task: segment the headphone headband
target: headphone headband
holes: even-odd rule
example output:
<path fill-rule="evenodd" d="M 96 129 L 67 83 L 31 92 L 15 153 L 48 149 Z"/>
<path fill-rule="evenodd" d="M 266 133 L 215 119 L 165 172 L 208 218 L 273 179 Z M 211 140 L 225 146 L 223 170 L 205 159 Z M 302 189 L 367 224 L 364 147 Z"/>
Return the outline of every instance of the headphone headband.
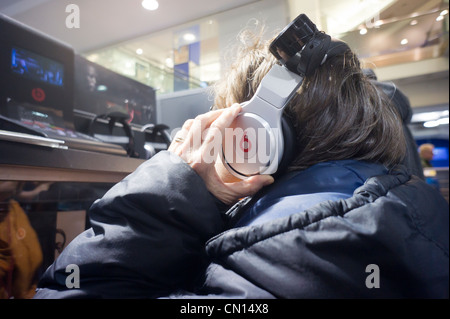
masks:
<path fill-rule="evenodd" d="M 349 49 L 348 45 L 344 42 L 336 39 L 332 39 L 328 34 L 319 31 L 314 23 L 305 15 L 301 14 L 283 30 L 271 44 L 269 48 L 270 52 L 284 65 L 291 71 L 301 76 L 309 76 L 329 58 L 342 54 Z"/>
<path fill-rule="evenodd" d="M 258 174 L 281 174 L 293 158 L 295 153 L 295 131 L 288 118 L 284 117 L 283 110 L 295 94 L 302 83 L 304 77 L 310 75 L 329 58 L 344 53 L 349 48 L 345 42 L 333 39 L 325 33 L 319 31 L 306 15 L 301 14 L 282 31 L 269 47 L 270 52 L 277 58 L 282 65 L 274 64 L 262 80 L 251 100 L 242 104 L 242 111 L 229 127 L 237 134 L 228 138 L 225 137 L 222 146 L 222 159 L 229 172 L 238 178 L 244 178 Z"/>

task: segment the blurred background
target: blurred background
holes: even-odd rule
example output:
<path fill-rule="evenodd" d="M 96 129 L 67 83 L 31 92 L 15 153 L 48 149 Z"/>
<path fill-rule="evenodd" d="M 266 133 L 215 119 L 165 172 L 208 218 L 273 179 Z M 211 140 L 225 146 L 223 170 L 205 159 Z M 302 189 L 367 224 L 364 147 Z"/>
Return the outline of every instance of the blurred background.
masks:
<path fill-rule="evenodd" d="M 300 14 L 305 13 L 322 31 L 347 42 L 358 55 L 366 68 L 373 69 L 379 81 L 394 83 L 409 99 L 412 111 L 407 125 L 417 145 L 433 144 L 432 155 L 425 160 L 424 174 L 427 182 L 437 188 L 448 201 L 449 127 L 449 0 L 123 0 L 0 0 L 0 13 L 25 25 L 23 37 L 13 35 L 8 26 L 16 24 L 0 18 L 0 134 L 0 215 L 0 298 L 30 298 L 37 279 L 74 237 L 90 225 L 87 213 L 92 202 L 101 196 L 116 182 L 142 162 L 168 146 L 167 134 L 181 127 L 185 120 L 208 111 L 214 100 L 212 86 L 223 76 L 234 57 L 233 47 L 236 43 L 239 32 L 245 28 L 265 28 L 264 38 L 271 39 Z M 59 149 L 57 145 L 32 145 L 20 133 L 42 134 L 42 131 L 62 134 L 75 132 L 85 148 L 95 137 L 96 148 L 80 150 L 70 144 L 67 150 Z M 64 78 L 37 79 L 21 69 L 16 60 L 40 70 L 65 70 Z M 20 218 L 24 222 L 17 230 L 20 241 L 12 241 L 6 230 L 11 229 L 10 218 Z M 21 263 L 5 257 L 20 255 L 24 251 L 37 253 L 25 257 Z M 26 250 L 22 245 L 25 234 L 34 248 Z M 49 120 L 53 116 L 70 124 L 69 128 Z M 101 117 L 94 133 L 93 124 L 106 111 L 110 120 Z M 28 85 L 14 85 L 9 81 L 22 81 Z M 27 276 L 15 277 L 18 268 Z M 65 54 L 58 54 L 49 43 Z M 37 85 L 46 88 L 46 96 L 42 91 Z"/>

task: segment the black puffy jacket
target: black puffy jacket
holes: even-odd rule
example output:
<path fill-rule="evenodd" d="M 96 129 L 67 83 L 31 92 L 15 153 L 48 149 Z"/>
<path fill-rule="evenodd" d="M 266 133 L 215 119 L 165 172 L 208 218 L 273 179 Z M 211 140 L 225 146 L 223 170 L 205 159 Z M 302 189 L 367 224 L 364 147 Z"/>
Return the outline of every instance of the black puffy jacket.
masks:
<path fill-rule="evenodd" d="M 162 152 L 147 161 L 93 204 L 89 213 L 92 226 L 73 240 L 41 278 L 35 298 L 178 298 L 182 297 L 203 298 L 211 297 L 240 298 L 449 298 L 449 225 L 448 204 L 439 193 L 418 178 L 410 175 L 400 166 L 383 175 L 371 177 L 358 187 L 350 198 L 324 202 L 289 216 L 252 226 L 230 228 L 230 222 L 250 205 L 257 205 L 250 199 L 241 201 L 226 213 L 221 211 L 217 201 L 207 190 L 201 178 L 181 159 L 167 152 Z M 70 270 L 65 269 L 69 264 L 79 267 L 79 288 L 68 288 L 66 283 Z"/>

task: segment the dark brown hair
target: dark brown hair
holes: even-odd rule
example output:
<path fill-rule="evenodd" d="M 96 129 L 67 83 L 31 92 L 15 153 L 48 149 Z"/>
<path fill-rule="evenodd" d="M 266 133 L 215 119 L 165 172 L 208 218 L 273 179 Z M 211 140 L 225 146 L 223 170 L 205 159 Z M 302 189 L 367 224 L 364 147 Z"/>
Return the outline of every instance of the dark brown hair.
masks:
<path fill-rule="evenodd" d="M 401 162 L 406 151 L 406 146 L 401 119 L 396 109 L 384 93 L 376 87 L 374 82 L 363 74 L 359 60 L 353 51 L 349 50 L 343 54 L 329 59 L 310 76 L 305 78 L 301 87 L 284 112 L 293 120 L 297 135 L 297 155 L 291 166 L 290 170 L 300 170 L 321 162 L 350 159 L 378 162 L 390 167 Z M 262 78 L 276 61 L 268 50 L 268 42 L 263 42 L 257 35 L 253 35 L 253 41 L 241 41 L 247 44 L 238 51 L 238 58 L 231 66 L 227 76 L 216 84 L 216 108 L 228 107 L 233 103 L 241 103 L 250 99 L 255 92 Z M 251 36 L 248 32 L 240 35 Z"/>

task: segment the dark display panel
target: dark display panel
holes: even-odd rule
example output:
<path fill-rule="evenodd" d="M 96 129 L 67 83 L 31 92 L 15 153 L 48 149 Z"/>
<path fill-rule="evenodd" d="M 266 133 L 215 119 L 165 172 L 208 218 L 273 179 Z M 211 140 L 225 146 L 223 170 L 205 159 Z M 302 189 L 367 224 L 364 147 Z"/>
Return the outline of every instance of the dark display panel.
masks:
<path fill-rule="evenodd" d="M 30 51 L 16 47 L 12 47 L 11 54 L 11 69 L 13 73 L 28 79 L 44 83 L 61 87 L 64 85 L 64 67 L 61 63 Z"/>
<path fill-rule="evenodd" d="M 113 112 L 120 112 L 129 115 L 128 122 L 137 125 L 156 124 L 156 97 L 155 90 L 151 87 L 112 71 L 88 60 L 81 56 L 75 55 L 75 109 L 91 113 L 96 115 L 107 114 Z"/>
<path fill-rule="evenodd" d="M 70 127 L 73 123 L 74 95 L 73 97 L 74 58 L 75 54 L 73 48 L 69 45 L 6 16 L 0 13 L 0 114 L 9 118 L 18 119 L 20 110 L 16 106 L 29 107 L 40 107 L 47 108 L 55 114 L 59 114 L 66 125 Z"/>

